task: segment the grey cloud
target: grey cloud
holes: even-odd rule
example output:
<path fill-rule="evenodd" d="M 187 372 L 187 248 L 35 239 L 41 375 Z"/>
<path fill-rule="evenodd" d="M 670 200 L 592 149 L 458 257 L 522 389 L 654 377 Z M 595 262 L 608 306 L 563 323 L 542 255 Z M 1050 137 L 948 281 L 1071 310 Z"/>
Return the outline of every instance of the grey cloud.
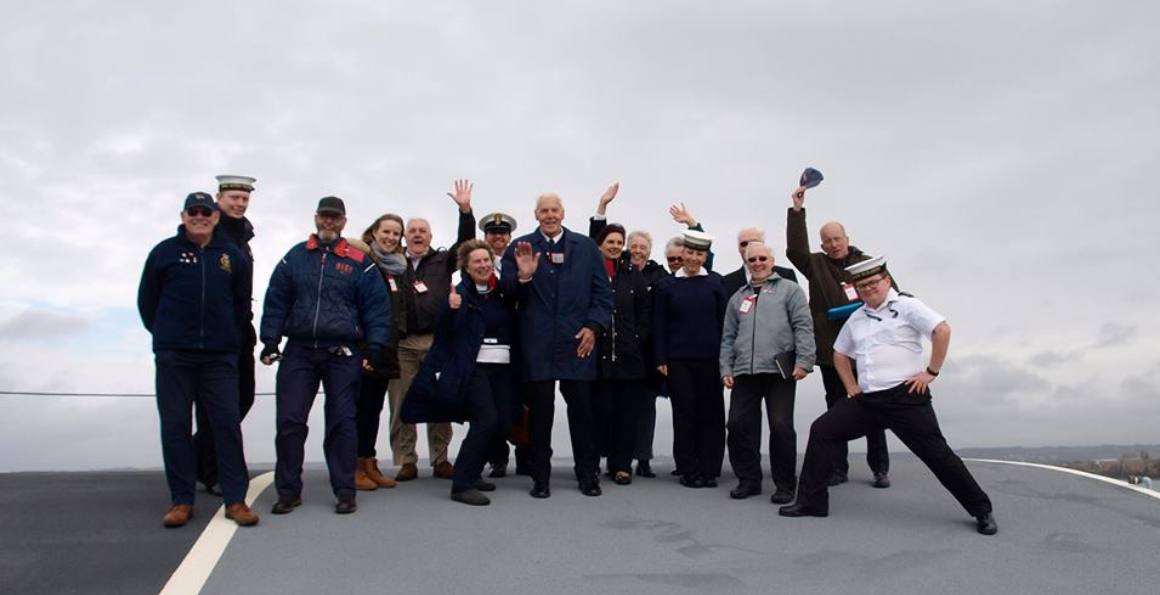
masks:
<path fill-rule="evenodd" d="M 1092 347 L 1098 349 L 1125 345 L 1129 343 L 1136 337 L 1138 329 L 1135 327 L 1113 322 L 1110 322 L 1102 324 L 1099 330 L 1097 339 Z"/>
<path fill-rule="evenodd" d="M 10 319 L 0 323 L 0 337 L 5 341 L 36 341 L 77 334 L 89 328 L 91 322 L 88 317 L 74 314 L 68 314 L 32 309 L 22 311 Z"/>
<path fill-rule="evenodd" d="M 1077 352 L 1067 352 L 1048 350 L 1033 354 L 1028 360 L 1028 364 L 1035 367 L 1052 367 L 1067 363 L 1073 363 L 1080 359 L 1080 354 Z"/>

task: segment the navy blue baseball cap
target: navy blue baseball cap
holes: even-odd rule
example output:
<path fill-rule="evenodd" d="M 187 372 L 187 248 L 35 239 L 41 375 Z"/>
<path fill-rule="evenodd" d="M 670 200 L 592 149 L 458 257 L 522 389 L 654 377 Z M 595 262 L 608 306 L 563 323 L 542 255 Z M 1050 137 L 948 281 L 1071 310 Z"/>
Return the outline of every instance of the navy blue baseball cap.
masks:
<path fill-rule="evenodd" d="M 218 205 L 210 195 L 204 192 L 194 192 L 187 195 L 184 204 L 183 210 L 188 210 L 197 207 L 202 207 L 210 209 L 212 211 L 218 211 Z"/>
<path fill-rule="evenodd" d="M 325 214 L 336 215 L 345 217 L 346 213 L 345 205 L 343 200 L 337 197 L 332 196 L 328 196 L 320 199 L 316 211 L 317 214 Z"/>
<path fill-rule="evenodd" d="M 813 188 L 819 185 L 824 180 L 822 173 L 816 169 L 807 167 L 803 172 L 800 179 L 800 186 L 807 188 Z"/>

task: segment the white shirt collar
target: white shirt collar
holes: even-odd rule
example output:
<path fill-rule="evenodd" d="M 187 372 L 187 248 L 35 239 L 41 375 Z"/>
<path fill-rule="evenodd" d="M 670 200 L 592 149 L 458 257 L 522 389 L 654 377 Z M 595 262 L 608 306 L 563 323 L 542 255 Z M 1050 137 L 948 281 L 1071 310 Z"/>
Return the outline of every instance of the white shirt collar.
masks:
<path fill-rule="evenodd" d="M 684 267 L 681 267 L 674 275 L 679 278 L 689 277 Z M 704 267 L 701 267 L 698 272 L 695 276 L 707 276 L 708 272 Z"/>
<path fill-rule="evenodd" d="M 563 228 L 556 236 L 549 236 L 544 234 L 542 230 L 540 232 L 545 239 L 549 241 L 555 241 L 558 243 L 564 234 Z"/>
<path fill-rule="evenodd" d="M 888 292 L 886 298 L 878 308 L 870 308 L 868 304 L 865 306 L 866 310 L 873 312 L 878 312 L 886 308 L 891 304 L 899 299 L 899 294 L 892 287 Z"/>

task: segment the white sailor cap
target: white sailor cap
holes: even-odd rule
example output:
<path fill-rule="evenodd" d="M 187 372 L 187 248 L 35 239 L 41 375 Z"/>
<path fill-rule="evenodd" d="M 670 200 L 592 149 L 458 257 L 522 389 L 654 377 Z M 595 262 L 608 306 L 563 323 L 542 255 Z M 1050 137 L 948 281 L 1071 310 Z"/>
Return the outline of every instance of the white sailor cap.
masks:
<path fill-rule="evenodd" d="M 704 232 L 690 229 L 683 231 L 683 241 L 684 247 L 694 250 L 705 251 L 710 250 L 714 237 Z"/>
<path fill-rule="evenodd" d="M 478 226 L 481 231 L 495 233 L 512 233 L 517 227 L 516 220 L 511 216 L 501 212 L 495 212 L 484 217 L 480 222 Z"/>
<path fill-rule="evenodd" d="M 219 184 L 219 191 L 234 190 L 241 190 L 249 192 L 253 192 L 256 179 L 252 177 L 235 175 L 218 175 L 216 178 Z"/>
<path fill-rule="evenodd" d="M 884 256 L 877 257 L 868 259 L 849 266 L 845 268 L 853 280 L 857 280 L 872 276 L 876 274 L 886 272 L 886 261 Z"/>

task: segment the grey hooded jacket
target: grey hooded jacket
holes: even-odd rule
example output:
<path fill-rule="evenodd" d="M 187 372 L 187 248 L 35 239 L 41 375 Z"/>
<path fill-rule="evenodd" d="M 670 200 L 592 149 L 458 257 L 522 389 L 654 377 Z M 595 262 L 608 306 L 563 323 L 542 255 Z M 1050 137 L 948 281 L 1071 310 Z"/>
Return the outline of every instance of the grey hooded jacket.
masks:
<path fill-rule="evenodd" d="M 812 370 L 816 357 L 816 352 L 812 320 L 806 295 L 799 285 L 785 280 L 774 274 L 764 284 L 755 298 L 755 288 L 749 285 L 743 287 L 730 297 L 726 310 L 720 355 L 720 373 L 722 377 L 771 373 L 780 373 L 774 357 L 781 353 L 795 352 L 794 365 L 808 371 Z M 751 302 L 742 313 L 743 305 L 747 300 Z M 788 376 L 793 370 L 785 370 Z"/>

